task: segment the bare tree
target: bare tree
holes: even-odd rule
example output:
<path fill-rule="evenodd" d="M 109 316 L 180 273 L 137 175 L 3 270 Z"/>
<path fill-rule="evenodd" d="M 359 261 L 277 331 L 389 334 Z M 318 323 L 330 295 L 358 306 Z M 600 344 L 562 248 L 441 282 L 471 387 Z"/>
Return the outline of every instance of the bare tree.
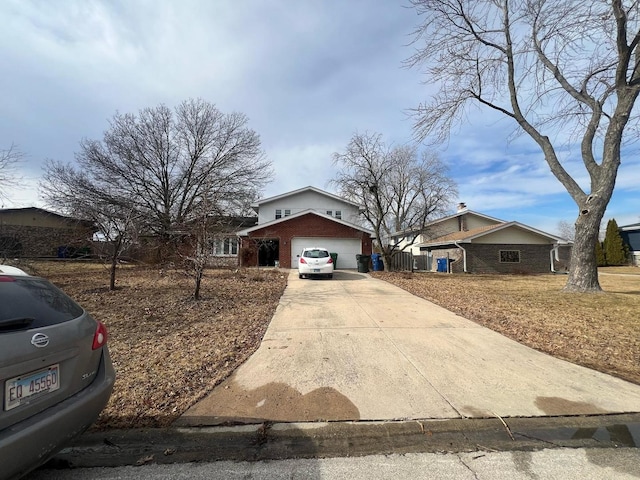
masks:
<path fill-rule="evenodd" d="M 17 173 L 17 165 L 24 159 L 24 155 L 13 143 L 8 149 L 0 150 L 0 197 L 6 198 L 6 195 L 1 187 L 5 187 L 15 186 L 19 183 L 20 179 L 19 175 Z"/>
<path fill-rule="evenodd" d="M 194 287 L 193 300 L 200 300 L 201 285 L 206 268 L 213 263 L 213 247 L 215 240 L 228 233 L 230 217 L 216 208 L 221 202 L 210 204 L 211 198 L 200 199 L 192 213 L 191 218 L 183 228 L 185 235 L 184 241 L 185 245 L 182 255 L 186 273 L 194 279 Z"/>
<path fill-rule="evenodd" d="M 405 146 L 391 148 L 384 145 L 381 134 L 355 133 L 343 153 L 334 153 L 333 160 L 339 170 L 332 183 L 344 197 L 364 206 L 365 223 L 372 228 L 386 265 L 390 268 L 394 254 L 413 244 L 432 217 L 446 211 L 457 191 L 454 181 L 447 177 L 447 167 L 434 155 L 425 153 L 421 157 L 415 147 Z M 403 232 L 396 241 L 393 234 Z"/>
<path fill-rule="evenodd" d="M 563 238 L 570 241 L 575 241 L 575 227 L 569 222 L 565 220 L 558 221 L 557 227 L 559 235 Z"/>
<path fill-rule="evenodd" d="M 112 191 L 109 187 L 97 182 L 85 172 L 76 169 L 71 166 L 47 161 L 41 187 L 42 195 L 48 204 L 62 209 L 68 214 L 93 222 L 98 230 L 99 239 L 104 248 L 100 255 L 107 251 L 105 259 L 109 267 L 110 276 L 109 289 L 115 291 L 117 266 L 123 252 L 135 239 L 138 227 L 142 220 L 134 202 L 130 199 L 118 196 L 119 192 Z"/>
<path fill-rule="evenodd" d="M 115 114 L 102 141 L 84 139 L 76 157 L 77 166 L 66 166 L 58 162 L 50 162 L 47 168 L 50 173 L 67 167 L 84 173 L 99 190 L 116 199 L 122 199 L 134 205 L 138 218 L 145 220 L 140 227 L 144 233 L 156 236 L 165 245 L 171 245 L 180 238 L 184 225 L 193 220 L 195 213 L 204 203 L 222 211 L 233 212 L 239 210 L 256 197 L 259 191 L 272 177 L 271 165 L 261 150 L 259 136 L 247 126 L 248 119 L 240 113 L 224 114 L 211 104 L 199 99 L 182 102 L 174 111 L 163 105 L 142 110 L 137 114 Z"/>
<path fill-rule="evenodd" d="M 640 89 L 639 46 L 640 39 L 638 2 L 618 0 L 410 0 L 418 13 L 426 17 L 415 33 L 416 52 L 408 59 L 408 65 L 422 67 L 427 74 L 427 82 L 440 88 L 429 103 L 422 104 L 415 110 L 417 135 L 423 139 L 432 136 L 437 140 L 446 140 L 452 128 L 465 120 L 468 104 L 474 103 L 494 110 L 513 120 L 518 131 L 526 133 L 538 144 L 551 171 L 572 197 L 578 208 L 575 239 L 565 291 L 600 292 L 594 251 L 600 224 L 614 187 L 627 125 L 638 126 L 632 112 Z M 579 138 L 584 169 L 591 182 L 586 192 L 568 171 L 557 150 L 559 142 L 570 142 Z"/>
<path fill-rule="evenodd" d="M 185 271 L 194 278 L 194 287 L 193 300 L 200 300 L 200 295 L 202 279 L 210 257 L 210 252 L 209 247 L 211 236 L 209 221 L 209 216 L 203 205 L 202 211 L 195 220 L 191 223 L 189 231 L 189 252 L 183 256 L 185 264 Z"/>
<path fill-rule="evenodd" d="M 137 239 L 138 227 L 140 220 L 139 215 L 135 208 L 130 204 L 105 204 L 103 208 L 88 211 L 90 217 L 99 229 L 102 235 L 102 240 L 107 246 L 107 251 L 110 253 L 105 257 L 109 262 L 110 281 L 109 290 L 115 290 L 116 286 L 116 275 L 117 267 L 121 260 L 123 254 L 129 246 L 133 245 Z"/>

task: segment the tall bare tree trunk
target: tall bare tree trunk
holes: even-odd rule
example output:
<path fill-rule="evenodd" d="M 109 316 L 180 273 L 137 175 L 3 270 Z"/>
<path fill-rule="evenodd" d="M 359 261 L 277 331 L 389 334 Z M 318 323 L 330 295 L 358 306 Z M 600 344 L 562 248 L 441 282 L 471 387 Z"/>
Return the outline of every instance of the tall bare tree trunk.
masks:
<path fill-rule="evenodd" d="M 593 214 L 593 209 L 589 215 L 580 215 L 577 220 L 575 225 L 576 229 L 575 239 L 571 255 L 571 260 L 569 274 L 567 281 L 563 290 L 569 292 L 596 292 L 601 290 L 598 278 L 598 274 L 595 250 L 599 235 L 599 230 L 602 214 L 598 215 Z"/>

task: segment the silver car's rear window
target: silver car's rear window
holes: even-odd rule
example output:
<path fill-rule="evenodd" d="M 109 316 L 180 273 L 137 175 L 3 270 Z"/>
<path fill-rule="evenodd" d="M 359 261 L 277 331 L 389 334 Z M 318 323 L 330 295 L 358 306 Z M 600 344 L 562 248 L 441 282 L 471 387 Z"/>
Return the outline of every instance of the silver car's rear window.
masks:
<path fill-rule="evenodd" d="M 60 290 L 44 279 L 32 277 L 16 277 L 0 277 L 0 332 L 14 330 L 22 328 L 20 320 L 30 319 L 30 322 L 22 322 L 23 328 L 39 328 L 64 322 L 81 316 L 84 310 Z"/>

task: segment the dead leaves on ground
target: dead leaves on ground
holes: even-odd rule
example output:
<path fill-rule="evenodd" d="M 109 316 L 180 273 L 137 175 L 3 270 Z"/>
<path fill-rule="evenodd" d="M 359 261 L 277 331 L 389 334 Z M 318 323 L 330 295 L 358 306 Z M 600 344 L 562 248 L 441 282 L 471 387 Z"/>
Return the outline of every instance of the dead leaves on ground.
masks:
<path fill-rule="evenodd" d="M 257 349 L 286 285 L 287 272 L 272 270 L 208 271 L 203 281 L 200 302 L 190 299 L 194 281 L 181 272 L 143 268 L 131 268 L 118 272 L 118 290 L 111 292 L 102 288 L 108 281 L 108 273 L 98 269 L 76 270 L 71 275 L 59 266 L 57 271 L 49 271 L 48 278 L 62 288 L 96 318 L 106 323 L 109 334 L 109 348 L 117 374 L 116 384 L 110 401 L 97 423 L 96 428 L 160 427 L 168 425 L 229 375 Z"/>

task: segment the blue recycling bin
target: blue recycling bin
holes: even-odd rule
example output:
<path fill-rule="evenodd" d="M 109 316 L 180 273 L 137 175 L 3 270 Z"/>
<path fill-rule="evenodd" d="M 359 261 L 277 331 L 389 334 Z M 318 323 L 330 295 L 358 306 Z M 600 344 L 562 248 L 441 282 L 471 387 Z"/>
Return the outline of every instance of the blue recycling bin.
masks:
<path fill-rule="evenodd" d="M 438 258 L 437 261 L 437 272 L 441 272 L 446 273 L 448 272 L 448 265 L 447 258 Z"/>
<path fill-rule="evenodd" d="M 381 271 L 382 269 L 382 264 L 381 255 L 377 253 L 373 253 L 371 256 L 372 262 L 373 271 Z"/>

